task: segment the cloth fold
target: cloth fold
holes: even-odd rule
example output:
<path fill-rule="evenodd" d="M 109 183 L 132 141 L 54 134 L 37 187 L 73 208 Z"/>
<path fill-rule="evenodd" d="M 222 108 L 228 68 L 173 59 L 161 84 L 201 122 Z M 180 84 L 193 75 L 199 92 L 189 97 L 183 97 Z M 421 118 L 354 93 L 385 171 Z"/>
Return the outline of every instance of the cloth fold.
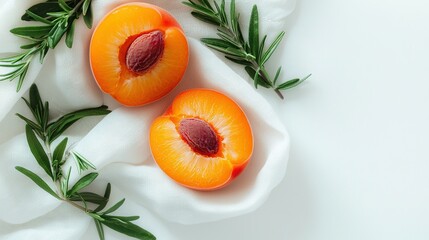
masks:
<path fill-rule="evenodd" d="M 67 49 L 63 43 L 49 53 L 43 65 L 34 64 L 27 76 L 22 90 L 16 94 L 14 82 L 0 82 L 0 189 L 3 193 L 0 197 L 0 239 L 33 239 L 47 229 L 51 221 L 62 222 L 61 218 L 57 218 L 56 213 L 70 216 L 67 221 L 76 221 L 80 224 L 70 224 L 70 234 L 57 239 L 94 239 L 96 236 L 84 237 L 79 233 L 87 231 L 92 235 L 97 232 L 86 228 L 91 224 L 87 216 L 60 202 L 39 188 L 32 182 L 13 168 L 19 164 L 37 173 L 43 174 L 29 151 L 24 132 L 24 125 L 14 114 L 18 112 L 30 117 L 27 107 L 19 99 L 33 82 L 37 83 L 43 99 L 50 102 L 53 117 L 74 110 L 106 104 L 114 111 L 104 118 L 99 117 L 84 119 L 64 133 L 76 144 L 74 149 L 95 164 L 100 173 L 99 182 L 111 182 L 116 192 L 112 190 L 113 198 L 126 197 L 132 204 L 124 209 L 124 214 L 142 215 L 148 231 L 153 229 L 167 239 L 174 239 L 163 226 L 162 222 L 166 220 L 186 224 L 195 224 L 223 219 L 247 213 L 259 207 L 284 176 L 288 159 L 289 139 L 285 127 L 271 107 L 249 82 L 247 76 L 241 76 L 230 68 L 231 63 L 224 60 L 200 43 L 196 38 L 214 36 L 216 30 L 196 20 L 189 14 L 190 9 L 177 1 L 144 1 L 155 4 L 169 10 L 182 25 L 188 37 L 191 55 L 189 65 L 183 80 L 170 94 L 155 103 L 136 108 L 122 107 L 100 91 L 92 77 L 88 62 L 88 45 L 92 30 L 87 29 L 80 19 L 77 24 L 73 49 Z M 171 180 L 158 168 L 151 156 L 148 141 L 148 130 L 153 119 L 163 113 L 176 95 L 182 91 L 191 88 L 209 88 L 222 92 L 236 101 L 243 109 L 248 117 L 254 133 L 255 149 L 248 166 L 243 173 L 226 188 L 211 192 L 199 192 L 182 187 Z M 258 4 L 261 18 L 261 31 L 269 33 L 281 31 L 286 17 L 294 8 L 294 0 L 237 0 L 237 10 L 244 13 L 242 18 L 247 20 L 251 5 Z M 94 10 L 94 26 L 109 11 L 120 4 L 133 2 L 128 0 L 94 0 L 92 6 Z M 35 1 L 20 1 L 6 0 L 0 11 L 12 19 L 19 19 L 18 8 L 22 12 Z M 0 23 L 0 37 L 7 36 L 7 43 L 0 48 L 0 56 L 15 52 L 20 43 L 6 34 L 12 25 Z M 94 190 L 98 192 L 104 188 L 101 184 L 95 184 L 100 187 Z M 0 68 L 1 73 L 9 69 Z M 75 167 L 71 159 L 69 165 Z M 72 181 L 77 179 L 75 172 Z"/>

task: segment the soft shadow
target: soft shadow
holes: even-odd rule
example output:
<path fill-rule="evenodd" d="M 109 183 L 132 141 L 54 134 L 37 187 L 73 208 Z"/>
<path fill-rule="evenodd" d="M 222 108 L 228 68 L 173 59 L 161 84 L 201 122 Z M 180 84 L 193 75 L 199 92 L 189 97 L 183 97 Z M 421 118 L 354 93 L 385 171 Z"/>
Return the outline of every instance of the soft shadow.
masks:
<path fill-rule="evenodd" d="M 262 239 L 279 240 L 292 239 L 296 240 L 300 239 L 304 239 L 305 233 L 311 229 L 314 209 L 314 199 L 308 183 L 311 176 L 306 175 L 305 167 L 300 159 L 300 153 L 295 151 L 292 147 L 291 161 L 289 163 L 286 177 L 278 187 L 273 192 L 266 203 L 260 208 L 254 212 L 249 214 L 216 222 L 196 225 L 184 225 L 168 222 L 169 229 L 173 229 L 173 233 L 180 237 L 180 239 L 203 239 L 207 240 L 230 239 Z"/>

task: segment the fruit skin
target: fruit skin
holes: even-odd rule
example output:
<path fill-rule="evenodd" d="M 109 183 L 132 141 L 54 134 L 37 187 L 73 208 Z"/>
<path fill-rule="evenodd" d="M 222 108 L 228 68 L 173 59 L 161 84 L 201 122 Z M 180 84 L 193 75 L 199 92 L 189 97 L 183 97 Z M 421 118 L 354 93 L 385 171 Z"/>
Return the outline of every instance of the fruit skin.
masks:
<path fill-rule="evenodd" d="M 197 190 L 213 190 L 221 188 L 227 185 L 241 173 L 247 165 L 253 152 L 253 137 L 250 125 L 242 109 L 232 100 L 223 94 L 209 89 L 192 89 L 179 94 L 173 101 L 171 105 L 163 115 L 154 120 L 150 129 L 150 145 L 153 157 L 158 166 L 172 179 L 183 186 Z M 208 123 L 213 129 L 219 140 L 219 148 L 217 153 L 208 156 L 194 151 L 181 134 L 180 125 L 183 119 L 199 119 Z"/>
<path fill-rule="evenodd" d="M 157 100 L 169 93 L 181 80 L 188 64 L 188 46 L 185 34 L 177 21 L 165 10 L 154 5 L 143 3 L 128 3 L 115 8 L 102 19 L 95 29 L 90 44 L 90 63 L 94 78 L 102 91 L 109 94 L 124 106 L 141 106 Z M 155 50 L 155 57 L 160 52 L 159 59 L 155 59 L 154 64 L 149 64 L 154 57 L 149 57 L 149 62 L 142 64 L 137 61 L 137 71 L 133 71 L 127 64 L 127 57 L 130 58 L 128 51 L 136 39 L 143 35 L 157 31 L 162 32 L 163 44 L 158 44 L 156 48 L 163 47 L 162 51 Z M 136 61 L 128 61 L 132 65 Z"/>

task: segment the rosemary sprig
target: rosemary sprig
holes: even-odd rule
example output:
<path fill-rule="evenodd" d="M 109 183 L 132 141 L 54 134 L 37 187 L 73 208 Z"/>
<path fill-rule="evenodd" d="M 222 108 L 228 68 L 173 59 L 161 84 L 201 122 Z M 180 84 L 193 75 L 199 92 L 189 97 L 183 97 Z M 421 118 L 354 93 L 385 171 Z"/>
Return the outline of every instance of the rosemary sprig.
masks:
<path fill-rule="evenodd" d="M 71 48 L 73 44 L 74 31 L 75 27 L 75 20 L 82 15 L 88 28 L 92 28 L 92 12 L 90 7 L 92 0 L 48 0 L 45 2 L 39 3 L 34 5 L 28 9 L 21 19 L 27 21 L 35 21 L 41 23 L 41 25 L 35 26 L 27 26 L 15 28 L 10 30 L 15 35 L 28 40 L 28 44 L 21 46 L 23 52 L 18 54 L 0 59 L 0 66 L 10 68 L 10 72 L 4 74 L 0 74 L 0 81 L 10 80 L 11 81 L 18 79 L 17 86 L 17 92 L 21 89 L 30 65 L 37 54 L 41 64 L 50 49 L 54 49 L 65 34 L 65 42 L 67 47 Z"/>
<path fill-rule="evenodd" d="M 98 177 L 98 172 L 91 172 L 82 177 L 71 187 L 69 183 L 72 168 L 70 167 L 65 173 L 62 168 L 71 154 L 75 159 L 79 173 L 91 169 L 95 170 L 95 166 L 78 153 L 71 151 L 67 149 L 68 138 L 65 138 L 58 143 L 55 148 L 51 146 L 54 140 L 61 136 L 62 133 L 77 121 L 85 117 L 92 116 L 105 115 L 110 112 L 105 105 L 95 108 L 84 109 L 67 114 L 55 120 L 50 119 L 49 108 L 48 102 L 43 103 L 36 85 L 33 84 L 30 89 L 29 100 L 23 98 L 33 115 L 34 121 L 19 114 L 17 116 L 26 122 L 26 132 L 27 142 L 32 153 L 35 159 L 40 166 L 53 181 L 50 185 L 39 176 L 30 170 L 19 166 L 15 169 L 29 178 L 41 188 L 54 197 L 71 205 L 81 210 L 94 220 L 100 240 L 105 240 L 103 225 L 131 237 L 146 240 L 151 240 L 156 239 L 151 233 L 140 227 L 132 222 L 140 218 L 137 216 L 118 216 L 112 214 L 123 205 L 125 199 L 123 199 L 109 208 L 105 209 L 109 201 L 111 189 L 110 183 L 108 183 L 103 196 L 92 192 L 82 191 L 88 186 Z M 50 187 L 54 184 L 55 188 Z"/>
<path fill-rule="evenodd" d="M 265 65 L 277 48 L 285 35 L 284 31 L 280 32 L 271 44 L 266 48 L 265 44 L 267 36 L 266 34 L 260 42 L 259 29 L 259 18 L 257 6 L 254 4 L 250 19 L 248 40 L 246 41 L 241 30 L 239 19 L 239 15 L 236 10 L 235 0 L 231 0 L 229 15 L 225 6 L 225 0 L 221 0 L 220 4 L 215 0 L 211 4 L 209 0 L 187 0 L 184 4 L 194 9 L 191 13 L 195 18 L 213 25 L 217 26 L 218 34 L 218 38 L 202 38 L 201 41 L 207 46 L 224 54 L 226 58 L 240 65 L 244 65 L 247 73 L 253 79 L 255 88 L 259 86 L 266 88 L 272 88 L 282 100 L 284 98 L 280 90 L 290 89 L 300 84 L 307 79 L 310 75 L 302 79 L 296 78 L 277 85 L 282 68 L 280 66 L 272 79 L 270 75 L 266 70 Z"/>

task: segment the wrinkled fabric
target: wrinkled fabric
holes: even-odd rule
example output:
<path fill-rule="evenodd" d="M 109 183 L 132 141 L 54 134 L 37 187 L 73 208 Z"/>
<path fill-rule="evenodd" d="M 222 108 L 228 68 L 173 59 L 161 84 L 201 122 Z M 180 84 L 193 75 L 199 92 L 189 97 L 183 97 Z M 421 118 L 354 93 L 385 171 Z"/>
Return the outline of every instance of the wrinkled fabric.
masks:
<path fill-rule="evenodd" d="M 89 217 L 70 206 L 60 202 L 39 188 L 27 178 L 15 170 L 15 166 L 23 166 L 41 175 L 43 172 L 32 156 L 27 144 L 24 132 L 24 123 L 15 116 L 17 112 L 27 116 L 32 115 L 20 98 L 28 96 L 27 90 L 33 82 L 37 84 L 43 99 L 50 102 L 53 117 L 75 110 L 107 104 L 113 112 L 105 117 L 91 117 L 80 121 L 65 132 L 73 146 L 73 150 L 80 153 L 94 163 L 100 174 L 93 190 L 102 193 L 107 182 L 113 184 L 112 199 L 128 198 L 120 213 L 131 215 L 140 215 L 144 221 L 139 221 L 144 227 L 158 235 L 160 239 L 177 239 L 163 225 L 164 220 L 188 224 L 195 224 L 223 219 L 247 213 L 261 205 L 272 190 L 284 177 L 288 158 L 289 140 L 286 129 L 268 103 L 251 85 L 246 75 L 241 76 L 231 69 L 230 64 L 199 42 L 197 38 L 215 36 L 216 32 L 214 28 L 193 18 L 190 14 L 190 9 L 177 1 L 166 0 L 162 1 L 144 1 L 161 6 L 171 12 L 181 24 L 188 37 L 190 52 L 190 62 L 182 82 L 169 94 L 159 101 L 142 107 L 134 108 L 122 107 L 109 96 L 100 91 L 92 76 L 88 61 L 88 44 L 93 30 L 88 30 L 80 18 L 76 26 L 73 49 L 68 49 L 63 42 L 48 54 L 42 66 L 34 60 L 21 91 L 16 93 L 16 82 L 0 82 L 0 239 L 40 239 L 36 236 L 48 236 L 53 239 L 95 239 L 97 233 Z M 148 140 L 148 134 L 151 122 L 164 112 L 175 96 L 182 91 L 191 88 L 210 88 L 221 92 L 232 98 L 243 108 L 253 129 L 255 148 L 248 166 L 240 176 L 225 188 L 210 192 L 199 192 L 182 187 L 170 179 L 158 168 L 151 155 Z M 262 31 L 269 33 L 281 31 L 286 17 L 294 8 L 294 0 L 237 1 L 237 8 L 242 14 L 240 19 L 248 19 L 252 4 L 259 4 Z M 39 1 L 21 0 L 4 0 L 0 6 L 0 15 L 11 21 L 0 21 L 0 56 L 6 56 L 18 51 L 23 41 L 9 33 L 10 28 L 26 24 L 19 20 L 25 9 Z M 94 10 L 94 26 L 109 11 L 123 3 L 134 2 L 126 0 L 94 0 L 92 6 Z M 73 171 L 71 182 L 77 181 L 77 172 Z M 75 164 L 71 158 L 66 165 L 75 168 Z M 55 228 L 50 227 L 53 221 L 59 226 Z M 9 70 L 0 67 L 0 74 Z M 243 29 L 247 29 L 247 23 L 243 20 Z M 116 239 L 122 239 L 117 234 Z"/>

